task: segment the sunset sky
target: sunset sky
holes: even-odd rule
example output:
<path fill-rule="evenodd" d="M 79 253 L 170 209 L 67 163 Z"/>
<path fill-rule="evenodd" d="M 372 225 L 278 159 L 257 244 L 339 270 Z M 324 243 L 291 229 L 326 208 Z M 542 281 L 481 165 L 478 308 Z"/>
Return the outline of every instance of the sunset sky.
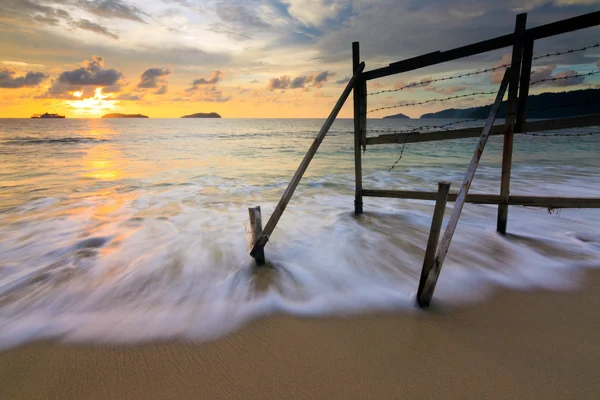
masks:
<path fill-rule="evenodd" d="M 0 0 L 0 117 L 29 117 L 34 113 L 51 112 L 65 114 L 68 118 L 97 117 L 110 112 L 141 113 L 154 117 L 179 117 L 187 113 L 216 111 L 226 118 L 325 117 L 329 112 L 351 73 L 351 42 L 360 40 L 362 56 L 369 70 L 399 60 L 437 50 L 444 50 L 512 32 L 516 13 L 528 12 L 528 28 L 600 9 L 600 0 L 244 0 Z M 497 75 L 483 75 L 369 98 L 369 109 L 408 101 L 497 89 Z M 494 66 L 507 60 L 507 49 L 406 74 L 369 82 L 369 91 L 393 88 L 404 83 Z M 537 78 L 600 70 L 600 48 L 535 63 Z M 600 28 L 591 28 L 536 43 L 536 54 L 585 46 L 600 42 Z M 374 118 L 402 111 L 412 117 L 444 108 L 487 104 L 489 100 L 471 98 L 464 101 L 383 111 L 371 114 Z M 536 86 L 532 93 L 600 87 L 600 75 Z M 352 107 L 348 103 L 340 116 L 351 117 Z"/>

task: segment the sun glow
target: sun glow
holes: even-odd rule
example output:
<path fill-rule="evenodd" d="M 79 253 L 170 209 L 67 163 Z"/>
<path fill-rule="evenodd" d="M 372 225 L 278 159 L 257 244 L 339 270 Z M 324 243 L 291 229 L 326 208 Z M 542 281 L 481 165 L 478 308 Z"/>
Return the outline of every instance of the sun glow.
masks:
<path fill-rule="evenodd" d="M 110 100 L 111 94 L 102 94 L 102 88 L 96 88 L 94 95 L 88 98 L 80 98 L 83 96 L 83 92 L 79 91 L 73 93 L 72 95 L 81 99 L 67 101 L 67 103 L 77 114 L 88 115 L 98 115 L 109 110 L 114 110 L 119 102 L 115 100 Z"/>

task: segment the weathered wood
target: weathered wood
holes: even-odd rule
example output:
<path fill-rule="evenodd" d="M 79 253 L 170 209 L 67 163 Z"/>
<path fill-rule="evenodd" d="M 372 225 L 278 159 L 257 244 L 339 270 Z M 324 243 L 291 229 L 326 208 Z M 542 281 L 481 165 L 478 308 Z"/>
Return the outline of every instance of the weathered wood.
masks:
<path fill-rule="evenodd" d="M 510 195 L 508 199 L 508 205 L 525 206 L 556 209 L 563 208 L 600 208 L 600 198 L 579 198 L 567 197 L 545 196 L 532 196 Z M 377 190 L 363 189 L 363 197 L 370 197 L 403 199 L 424 200 L 433 201 L 437 199 L 437 192 L 400 190 Z M 498 194 L 467 194 L 465 202 L 475 204 L 497 205 L 506 201 Z M 457 193 L 449 193 L 447 201 L 452 202 L 456 201 Z"/>
<path fill-rule="evenodd" d="M 507 114 L 505 122 L 506 130 L 504 138 L 501 179 L 500 195 L 507 199 L 510 192 L 510 181 L 512 162 L 513 147 L 518 97 L 518 88 L 521 69 L 521 64 L 526 26 L 527 14 L 519 14 L 516 19 L 513 49 L 511 63 L 511 72 L 507 105 Z M 506 233 L 508 213 L 508 203 L 498 205 L 497 231 L 502 234 Z"/>
<path fill-rule="evenodd" d="M 392 63 L 385 67 L 379 68 L 365 72 L 364 76 L 366 80 L 370 80 L 426 67 L 475 55 L 499 49 L 510 46 L 514 44 L 514 34 L 508 34 L 494 38 L 442 52 L 440 51 L 435 52 Z M 570 32 L 595 26 L 600 25 L 600 11 L 582 15 L 529 29 L 525 32 L 525 36 L 529 39 L 535 40 Z"/>
<path fill-rule="evenodd" d="M 466 128 L 454 130 L 421 133 L 417 132 L 396 134 L 386 134 L 367 138 L 366 145 L 375 145 L 399 143 L 399 144 L 408 143 L 406 144 L 435 141 L 480 137 L 482 127 Z M 592 115 L 525 122 L 519 130 L 515 127 L 515 133 L 528 133 L 596 126 L 600 125 L 600 114 L 594 114 Z M 506 123 L 501 125 L 496 125 L 491 129 L 490 136 L 503 135 L 506 131 L 507 127 Z"/>
<path fill-rule="evenodd" d="M 523 53 L 521 72 L 519 88 L 519 96 L 517 108 L 517 118 L 515 128 L 515 132 L 523 132 L 523 125 L 526 121 L 527 107 L 527 102 L 529 93 L 531 76 L 532 63 L 533 59 L 534 41 L 531 39 L 526 39 L 524 46 Z"/>
<path fill-rule="evenodd" d="M 459 220 L 466 198 L 484 149 L 499 108 L 507 88 L 509 80 L 511 76 L 511 70 L 509 67 L 505 73 L 495 101 L 492 107 L 478 143 L 475 150 L 466 174 L 461 185 L 456 201 L 438 248 L 432 265 L 426 279 L 420 299 L 421 304 L 429 304 L 431 300 L 442 266 L 450 246 L 451 241 Z"/>
<path fill-rule="evenodd" d="M 269 219 L 263 230 L 261 237 L 254 245 L 250 253 L 252 257 L 256 256 L 258 250 L 264 247 L 278 222 L 306 170 L 319 147 L 332 125 L 356 83 L 357 79 L 364 69 L 365 64 L 361 63 L 348 83 L 324 124 L 300 164 L 283 194 L 278 204 Z"/>
<path fill-rule="evenodd" d="M 438 191 L 436 195 L 436 202 L 433 214 L 432 221 L 421 274 L 416 298 L 420 307 L 426 307 L 430 304 L 423 301 L 426 299 L 422 299 L 422 294 L 426 280 L 432 267 L 436 251 L 445 211 L 449 192 L 451 184 L 450 182 L 438 182 Z"/>
<path fill-rule="evenodd" d="M 248 250 L 251 251 L 254 246 L 254 244 L 258 241 L 262 234 L 262 219 L 260 206 L 248 208 L 249 214 L 249 221 L 248 244 Z M 265 265 L 265 259 L 264 248 L 260 248 L 255 252 L 254 257 L 258 265 Z"/>
<path fill-rule="evenodd" d="M 353 93 L 354 109 L 354 145 L 355 167 L 355 200 L 354 204 L 355 208 L 355 214 L 363 214 L 362 186 L 362 164 L 361 141 L 362 137 L 361 128 L 362 123 L 361 122 L 362 117 L 361 115 L 362 85 L 359 83 L 363 80 L 359 76 L 357 79 L 357 83 L 354 87 Z M 360 63 L 360 53 L 359 42 L 352 42 L 353 72 L 356 73 Z"/>

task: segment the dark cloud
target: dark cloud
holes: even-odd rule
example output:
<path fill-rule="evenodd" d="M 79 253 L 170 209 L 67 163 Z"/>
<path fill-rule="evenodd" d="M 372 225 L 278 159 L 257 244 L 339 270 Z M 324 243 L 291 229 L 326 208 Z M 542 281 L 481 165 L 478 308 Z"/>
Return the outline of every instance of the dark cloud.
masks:
<path fill-rule="evenodd" d="M 165 82 L 165 84 L 161 85 L 154 93 L 158 95 L 166 94 L 168 90 L 168 86 Z"/>
<path fill-rule="evenodd" d="M 291 83 L 291 77 L 287 76 L 282 76 L 278 78 L 271 78 L 268 83 L 267 88 L 270 90 L 285 89 L 289 88 L 289 87 Z"/>
<path fill-rule="evenodd" d="M 255 9 L 247 7 L 240 3 L 236 3 L 229 1 L 222 1 L 217 3 L 216 12 L 218 17 L 224 22 L 229 23 L 234 26 L 238 27 L 238 30 L 244 30 L 248 29 L 253 30 L 262 30 L 267 29 L 271 26 L 263 20 L 257 13 Z"/>
<path fill-rule="evenodd" d="M 310 83 L 313 79 L 313 77 L 311 76 L 301 76 L 294 78 L 289 85 L 289 88 L 292 89 L 300 88 L 304 88 L 306 84 Z"/>
<path fill-rule="evenodd" d="M 48 3 L 48 2 L 28 0 L 3 0 L 0 5 L 0 20 L 20 20 L 31 21 L 48 26 L 57 26 L 61 21 L 70 20 L 69 14 L 63 9 L 52 7 L 43 3 Z"/>
<path fill-rule="evenodd" d="M 558 73 L 553 77 L 558 78 L 567 78 L 565 79 L 560 79 L 560 80 L 544 82 L 544 84 L 551 86 L 560 87 L 573 86 L 578 85 L 584 82 L 585 78 L 584 76 L 577 76 L 578 72 L 574 70 L 565 70 Z"/>
<path fill-rule="evenodd" d="M 122 94 L 115 98 L 115 100 L 131 101 L 135 101 L 140 100 L 143 98 L 139 95 L 138 95 L 130 93 L 125 93 L 127 94 Z"/>
<path fill-rule="evenodd" d="M 87 30 L 93 32 L 115 39 L 119 39 L 119 36 L 114 33 L 110 32 L 107 28 L 99 24 L 93 22 L 87 19 L 81 19 L 73 24 L 75 26 L 81 29 Z"/>
<path fill-rule="evenodd" d="M 186 92 L 192 92 L 196 91 L 199 87 L 201 85 L 213 85 L 221 81 L 222 72 L 218 70 L 214 70 L 208 79 L 203 77 L 196 79 L 192 82 L 192 86 L 190 88 L 186 89 Z"/>
<path fill-rule="evenodd" d="M 47 74 L 39 72 L 29 72 L 24 76 L 16 77 L 17 70 L 5 68 L 0 70 L 0 88 L 4 88 L 11 89 L 27 87 L 33 87 L 37 86 L 42 82 L 48 78 Z"/>
<path fill-rule="evenodd" d="M 556 67 L 556 65 L 549 65 L 551 66 L 541 67 L 536 69 L 532 72 L 530 80 L 532 82 L 539 81 L 539 80 L 551 78 L 553 72 Z M 493 82 L 496 83 L 500 83 L 498 82 Z"/>
<path fill-rule="evenodd" d="M 166 82 L 164 78 L 172 73 L 172 69 L 154 68 L 150 68 L 143 72 L 138 83 L 137 88 L 144 89 L 153 88 L 157 88 L 160 86 L 166 86 Z"/>
<path fill-rule="evenodd" d="M 329 71 L 325 71 L 318 74 L 314 77 L 314 85 L 312 86 L 319 88 L 323 86 L 328 80 L 328 78 L 333 76 L 336 74 Z"/>
<path fill-rule="evenodd" d="M 122 19 L 145 23 L 141 16 L 148 15 L 138 8 L 127 4 L 121 0 L 76 0 L 72 2 L 82 9 L 97 16 L 105 18 L 113 18 Z"/>
<path fill-rule="evenodd" d="M 350 80 L 351 78 L 347 76 L 334 82 L 337 83 L 335 84 L 342 85 L 347 84 Z"/>
<path fill-rule="evenodd" d="M 66 97 L 71 98 L 69 92 L 79 91 L 84 90 L 86 94 L 94 90 L 99 87 L 106 93 L 112 93 L 119 92 L 122 86 L 123 74 L 115 69 L 108 69 L 104 68 L 104 58 L 100 56 L 93 56 L 91 60 L 85 60 L 82 67 L 69 71 L 62 72 L 43 97 L 57 98 Z"/>

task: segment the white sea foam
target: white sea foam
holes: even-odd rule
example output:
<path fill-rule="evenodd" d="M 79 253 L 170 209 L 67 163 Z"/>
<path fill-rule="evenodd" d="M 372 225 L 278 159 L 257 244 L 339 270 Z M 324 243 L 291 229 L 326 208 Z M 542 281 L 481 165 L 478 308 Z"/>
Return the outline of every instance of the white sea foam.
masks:
<path fill-rule="evenodd" d="M 208 340 L 221 336 L 260 316 L 282 313 L 304 316 L 323 316 L 393 310 L 416 312 L 414 300 L 433 208 L 431 202 L 409 200 L 365 199 L 365 215 L 353 216 L 353 180 L 350 147 L 342 134 L 325 144 L 325 156 L 318 157 L 288 207 L 265 251 L 274 271 L 254 273 L 246 247 L 247 206 L 261 205 L 264 220 L 269 217 L 296 164 L 284 162 L 288 154 L 270 153 L 287 141 L 269 141 L 269 152 L 260 153 L 269 135 L 244 140 L 245 150 L 226 140 L 226 131 L 221 139 L 173 138 L 167 135 L 141 141 L 137 135 L 121 137 L 119 147 L 113 141 L 71 144 L 75 153 L 64 154 L 67 144 L 49 152 L 59 151 L 65 168 L 48 177 L 27 177 L 22 158 L 9 159 L 4 174 L 18 183 L 14 195 L 0 198 L 0 347 L 11 347 L 34 339 L 53 338 L 69 341 L 126 343 L 177 338 Z M 464 306 L 485 300 L 499 288 L 515 290 L 576 290 L 585 284 L 585 269 L 600 266 L 600 213 L 596 210 L 565 210 L 553 215 L 542 209 L 510 207 L 508 237 L 495 233 L 496 206 L 466 205 L 438 283 L 434 300 L 442 306 Z M 377 188 L 434 189 L 438 180 L 460 181 L 466 165 L 472 146 L 460 154 L 457 146 L 445 166 L 444 154 L 422 146 L 406 152 L 407 161 L 390 172 L 381 166 L 397 156 L 393 149 L 365 155 L 365 187 Z M 514 169 L 512 192 L 551 195 L 573 188 L 582 196 L 600 196 L 599 168 L 547 165 L 538 157 L 530 164 L 522 160 Z M 491 193 L 498 191 L 499 168 L 496 155 L 490 153 L 478 172 L 473 190 Z M 192 159 L 197 151 L 204 156 L 192 167 L 175 160 Z M 173 150 L 155 150 L 156 141 L 169 143 Z M 589 158 L 574 155 L 570 161 L 589 165 Z M 48 187 L 39 193 L 31 191 L 42 184 Z M 427 162 L 426 153 L 437 155 Z"/>

